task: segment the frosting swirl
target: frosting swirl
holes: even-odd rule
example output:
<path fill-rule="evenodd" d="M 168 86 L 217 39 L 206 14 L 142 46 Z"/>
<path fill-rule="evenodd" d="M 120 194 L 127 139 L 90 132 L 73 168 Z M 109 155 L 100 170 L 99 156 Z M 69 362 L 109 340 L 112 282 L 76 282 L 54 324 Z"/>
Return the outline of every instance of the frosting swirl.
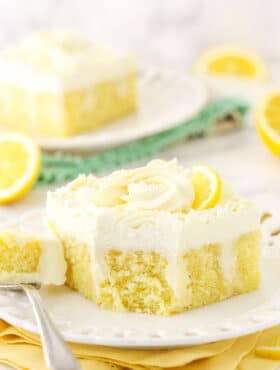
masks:
<path fill-rule="evenodd" d="M 93 201 L 96 206 L 101 207 L 114 207 L 124 205 L 129 208 L 147 210 L 163 210 L 171 212 L 187 212 L 191 207 L 194 197 L 194 192 L 189 171 L 183 168 L 174 160 L 168 162 L 161 160 L 155 160 L 150 162 L 147 166 L 131 170 L 122 170 L 115 172 L 108 176 L 99 179 L 93 176 L 89 176 L 86 180 L 87 187 L 91 187 L 91 191 L 84 189 L 84 186 L 79 185 L 75 190 L 80 193 L 79 199 L 82 193 L 86 199 Z M 76 184 L 83 182 L 81 178 L 76 180 Z M 75 181 L 71 186 L 75 188 Z"/>

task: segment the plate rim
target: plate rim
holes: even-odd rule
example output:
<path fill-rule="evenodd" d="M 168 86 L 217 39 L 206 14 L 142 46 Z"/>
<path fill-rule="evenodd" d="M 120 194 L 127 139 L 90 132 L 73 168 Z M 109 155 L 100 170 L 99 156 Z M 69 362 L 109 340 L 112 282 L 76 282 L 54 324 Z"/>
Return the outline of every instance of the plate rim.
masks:
<path fill-rule="evenodd" d="M 151 336 L 147 341 L 128 338 L 130 339 L 128 340 L 124 337 L 113 338 L 101 337 L 96 336 L 89 340 L 81 335 L 66 335 L 62 333 L 64 340 L 71 343 L 91 345 L 106 346 L 123 349 L 147 350 L 164 349 L 168 349 L 200 345 L 204 345 L 224 340 L 228 340 L 256 333 L 259 331 L 269 329 L 280 324 L 280 316 L 276 319 L 268 321 L 270 322 L 257 323 L 248 330 L 233 330 L 229 332 L 226 331 L 222 332 L 218 335 L 210 335 L 196 338 L 190 336 L 189 340 L 185 338 L 178 338 L 174 339 L 166 338 L 154 338 Z M 1 319 L 18 328 L 29 332 L 33 334 L 39 335 L 39 331 L 35 325 L 30 325 L 26 324 L 14 317 L 9 321 L 9 315 L 1 314 Z"/>
<path fill-rule="evenodd" d="M 269 218 L 262 223 L 262 258 L 263 280 L 266 285 L 258 291 L 262 294 L 258 299 L 256 306 L 245 308 L 235 316 L 234 315 L 226 316 L 219 321 L 211 320 L 206 328 L 196 325 L 174 330 L 174 324 L 161 327 L 162 323 L 158 323 L 153 327 L 148 327 L 142 332 L 140 327 L 135 326 L 135 328 L 127 326 L 118 327 L 119 313 L 110 311 L 111 316 L 116 314 L 116 319 L 109 316 L 109 320 L 115 320 L 117 324 L 107 329 L 106 325 L 93 327 L 92 323 L 84 325 L 79 328 L 70 323 L 71 328 L 58 318 L 57 322 L 66 341 L 84 344 L 109 346 L 119 348 L 142 349 L 161 349 L 174 348 L 198 345 L 234 338 L 254 333 L 280 324 L 280 288 L 270 290 L 264 301 L 259 301 L 271 279 L 275 279 L 275 265 L 278 275 L 278 261 L 280 264 L 280 234 L 273 233 L 280 228 L 278 211 L 263 209 L 259 214 L 271 214 Z M 30 308 L 27 310 L 28 302 L 23 293 L 0 290 L 0 318 L 17 327 L 35 334 L 40 334 Z M 208 307 L 218 306 L 235 298 L 249 300 L 251 295 L 259 292 L 255 291 L 229 298 L 224 301 L 202 307 L 191 311 L 202 309 L 207 311 Z M 137 319 L 138 314 L 123 312 L 124 317 L 128 315 Z M 67 288 L 66 293 L 68 291 L 83 299 L 80 294 Z M 188 314 L 188 310 L 183 313 L 173 315 L 174 317 Z M 27 316 L 21 312 L 30 312 Z M 99 310 L 106 312 L 101 308 L 95 306 Z M 25 299 L 20 301 L 19 295 Z M 222 307 L 221 309 L 226 311 L 227 307 Z M 51 314 L 55 322 L 56 317 Z M 218 316 L 216 311 L 213 316 Z M 167 316 L 169 321 L 172 316 Z M 95 303 L 88 301 L 90 305 Z M 88 306 L 86 310 L 92 308 Z M 148 316 L 140 314 L 143 317 Z"/>
<path fill-rule="evenodd" d="M 124 335 L 124 332 L 134 330 L 124 329 L 118 330 L 120 334 L 116 335 L 110 335 L 86 334 L 71 334 L 67 329 L 61 332 L 66 341 L 80 344 L 110 346 L 116 348 L 123 348 L 144 350 L 147 349 L 164 349 L 200 345 L 238 337 L 250 334 L 255 333 L 261 330 L 268 329 L 276 325 L 280 324 L 280 288 L 277 293 L 272 296 L 279 296 L 277 304 L 277 310 L 274 310 L 274 316 L 266 315 L 266 320 L 263 319 L 264 315 L 262 311 L 260 315 L 256 314 L 252 317 L 252 308 L 236 318 L 242 321 L 246 322 L 250 321 L 250 325 L 239 325 L 230 327 L 226 329 L 227 324 L 223 324 L 223 320 L 219 325 L 213 325 L 213 333 L 207 335 L 200 330 L 196 333 L 193 329 L 187 334 L 180 334 L 175 337 L 158 337 L 155 333 L 155 329 L 148 329 L 151 335 L 146 335 L 137 340 L 137 332 L 135 329 L 135 336 L 131 337 Z M 3 305 L 1 302 L 0 307 L 0 318 L 6 321 L 12 325 L 20 329 L 25 330 L 33 334 L 39 334 L 39 330 L 35 322 L 26 321 L 14 314 L 2 310 Z M 264 312 L 271 312 L 272 307 L 265 305 Z M 270 259 L 273 257 L 269 254 L 265 254 L 263 259 Z M 224 301 L 203 307 L 207 309 L 210 306 L 222 304 Z M 277 256 L 280 261 L 280 251 L 278 245 L 277 250 Z M 255 292 L 250 292 L 239 296 L 241 298 Z M 6 292 L 0 292 L 0 296 L 6 296 Z M 12 292 L 12 296 L 24 293 Z M 233 321 L 229 317 L 228 322 Z M 230 300 L 232 297 L 226 300 Z M 133 315 L 133 313 L 128 314 Z"/>

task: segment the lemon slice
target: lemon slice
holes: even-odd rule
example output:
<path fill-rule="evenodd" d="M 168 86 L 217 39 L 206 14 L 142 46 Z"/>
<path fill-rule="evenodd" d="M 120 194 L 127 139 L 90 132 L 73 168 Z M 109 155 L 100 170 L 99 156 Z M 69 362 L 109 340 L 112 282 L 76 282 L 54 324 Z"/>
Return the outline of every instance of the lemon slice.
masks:
<path fill-rule="evenodd" d="M 194 189 L 194 200 L 192 208 L 200 210 L 207 209 L 215 206 L 220 198 L 222 186 L 222 182 L 218 174 L 211 168 L 207 166 L 203 165 L 197 165 L 193 167 L 192 181 Z"/>
<path fill-rule="evenodd" d="M 25 135 L 10 133 L 0 135 L 0 204 L 8 203 L 17 200 L 26 194 L 31 188 L 35 182 L 39 174 L 41 162 L 41 155 L 39 147 L 30 139 Z"/>
<path fill-rule="evenodd" d="M 280 156 L 280 89 L 271 91 L 264 96 L 258 106 L 256 112 L 256 126 L 258 131 L 261 138 L 265 144 L 275 155 Z"/>
<path fill-rule="evenodd" d="M 215 75 L 240 77 L 250 79 L 266 80 L 267 76 L 267 71 L 261 59 L 255 54 L 243 49 L 231 47 L 219 47 L 211 50 L 202 55 L 195 66 L 195 71 L 198 73 L 210 74 Z"/>
<path fill-rule="evenodd" d="M 260 346 L 256 348 L 256 351 L 255 351 L 258 356 L 270 359 L 276 360 L 280 360 L 280 347 L 278 346 Z"/>

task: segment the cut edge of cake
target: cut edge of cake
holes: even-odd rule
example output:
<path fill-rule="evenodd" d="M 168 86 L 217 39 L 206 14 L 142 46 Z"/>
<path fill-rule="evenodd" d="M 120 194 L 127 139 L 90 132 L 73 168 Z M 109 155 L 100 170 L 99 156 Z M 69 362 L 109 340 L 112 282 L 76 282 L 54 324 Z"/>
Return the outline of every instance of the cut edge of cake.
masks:
<path fill-rule="evenodd" d="M 45 217 L 41 211 L 29 212 L 25 214 L 17 220 L 12 222 L 6 222 L 0 226 L 0 283 L 38 283 L 44 285 L 63 285 L 65 281 L 66 268 L 67 268 L 61 243 L 48 229 L 45 224 Z"/>

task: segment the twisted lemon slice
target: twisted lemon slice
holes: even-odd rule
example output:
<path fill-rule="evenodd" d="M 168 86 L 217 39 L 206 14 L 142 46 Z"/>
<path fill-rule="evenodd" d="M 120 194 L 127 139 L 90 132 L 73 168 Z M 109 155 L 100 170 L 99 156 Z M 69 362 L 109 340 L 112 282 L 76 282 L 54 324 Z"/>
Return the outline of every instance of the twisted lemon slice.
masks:
<path fill-rule="evenodd" d="M 41 155 L 39 147 L 29 138 L 25 135 L 10 133 L 0 135 L 0 204 L 8 203 L 17 200 L 26 194 L 31 188 L 35 182 L 39 174 L 41 162 Z"/>
<path fill-rule="evenodd" d="M 195 66 L 195 70 L 197 73 L 201 73 L 224 76 L 231 76 L 263 80 L 267 78 L 267 72 L 263 62 L 257 55 L 244 49 L 232 47 L 219 47 L 210 50 L 201 56 Z"/>
<path fill-rule="evenodd" d="M 192 181 L 195 195 L 192 208 L 201 210 L 210 208 L 215 206 L 218 202 L 220 198 L 222 186 L 222 182 L 219 175 L 211 168 L 209 166 L 201 165 L 197 165 L 193 167 Z"/>

